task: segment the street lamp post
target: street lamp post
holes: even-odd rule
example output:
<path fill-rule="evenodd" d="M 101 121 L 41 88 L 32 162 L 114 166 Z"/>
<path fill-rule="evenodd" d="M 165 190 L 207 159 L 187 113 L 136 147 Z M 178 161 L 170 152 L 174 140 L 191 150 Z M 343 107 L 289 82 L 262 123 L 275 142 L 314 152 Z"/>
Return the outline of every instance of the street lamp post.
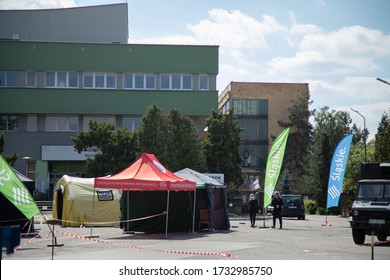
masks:
<path fill-rule="evenodd" d="M 380 78 L 376 78 L 377 80 L 383 83 L 390 85 L 390 83 L 387 81 Z"/>
<path fill-rule="evenodd" d="M 352 107 L 351 110 L 358 114 L 363 118 L 364 122 L 364 130 L 363 134 L 364 146 L 364 161 L 367 162 L 366 144 L 366 121 L 364 116 L 356 110 L 355 111 Z"/>

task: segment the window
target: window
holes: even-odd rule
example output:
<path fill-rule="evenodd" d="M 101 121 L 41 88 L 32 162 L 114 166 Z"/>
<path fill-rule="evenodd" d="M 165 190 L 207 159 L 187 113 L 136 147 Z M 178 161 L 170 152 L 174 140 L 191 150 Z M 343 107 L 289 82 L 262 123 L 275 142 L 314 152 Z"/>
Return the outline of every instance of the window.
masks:
<path fill-rule="evenodd" d="M 78 85 L 78 76 L 77 72 L 46 72 L 46 87 L 55 87 L 62 88 L 77 87 Z"/>
<path fill-rule="evenodd" d="M 209 80 L 208 75 L 201 74 L 203 75 L 199 75 L 199 89 L 202 90 L 208 90 L 209 88 Z"/>
<path fill-rule="evenodd" d="M 161 75 L 160 80 L 161 85 L 160 86 L 161 89 L 170 89 L 170 75 Z"/>
<path fill-rule="evenodd" d="M 18 130 L 18 116 L 12 115 L 0 115 L 0 130 L 3 131 L 14 131 Z"/>
<path fill-rule="evenodd" d="M 192 75 L 183 75 L 183 89 L 187 90 L 191 90 L 192 88 Z"/>
<path fill-rule="evenodd" d="M 268 114 L 268 100 L 259 100 L 251 99 L 253 100 L 245 99 L 236 99 L 233 104 L 234 110 L 234 115 L 258 116 L 267 116 Z"/>
<path fill-rule="evenodd" d="M 160 88 L 165 90 L 169 89 L 178 90 L 191 90 L 192 88 L 192 75 L 188 74 L 164 74 L 160 76 Z"/>
<path fill-rule="evenodd" d="M 67 132 L 78 131 L 79 129 L 79 124 L 78 117 L 76 116 L 48 116 L 47 115 L 45 124 L 46 128 L 46 131 Z"/>
<path fill-rule="evenodd" d="M 15 71 L 0 71 L 0 87 L 16 87 L 17 83 L 17 72 Z"/>
<path fill-rule="evenodd" d="M 123 128 L 125 128 L 130 131 L 135 131 L 141 124 L 142 118 L 140 117 L 124 117 L 123 120 Z"/>
<path fill-rule="evenodd" d="M 36 72 L 32 71 L 27 71 L 26 74 L 26 86 L 29 87 L 36 87 Z"/>
<path fill-rule="evenodd" d="M 83 75 L 83 84 L 84 88 L 116 88 L 116 74 L 114 73 L 94 72 L 85 72 Z"/>
<path fill-rule="evenodd" d="M 113 125 L 115 131 L 116 125 L 116 120 L 114 116 L 87 116 L 83 118 L 83 130 L 85 131 L 89 131 L 89 123 L 92 119 L 95 120 L 98 124 L 101 123 L 108 123 Z"/>
<path fill-rule="evenodd" d="M 27 118 L 27 131 L 37 131 L 37 116 L 35 115 L 28 115 Z"/>
<path fill-rule="evenodd" d="M 124 74 L 124 88 L 127 89 L 132 89 L 133 87 L 133 75 L 131 74 Z"/>
<path fill-rule="evenodd" d="M 125 75 L 124 73 L 124 88 L 127 89 L 155 89 L 156 85 L 156 76 L 153 74 L 143 74 L 139 73 L 135 74 L 126 73 Z"/>

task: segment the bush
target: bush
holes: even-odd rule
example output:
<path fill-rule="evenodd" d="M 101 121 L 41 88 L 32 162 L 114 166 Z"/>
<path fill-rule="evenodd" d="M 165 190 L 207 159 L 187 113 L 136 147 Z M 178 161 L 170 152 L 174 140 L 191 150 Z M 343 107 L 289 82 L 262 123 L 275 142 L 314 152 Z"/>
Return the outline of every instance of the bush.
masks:
<path fill-rule="evenodd" d="M 318 206 L 317 205 L 316 201 L 309 199 L 304 201 L 305 208 L 305 212 L 311 214 L 315 214 L 317 211 Z"/>
<path fill-rule="evenodd" d="M 317 207 L 317 209 L 316 214 L 321 215 L 325 215 L 326 213 L 326 209 L 322 207 Z"/>

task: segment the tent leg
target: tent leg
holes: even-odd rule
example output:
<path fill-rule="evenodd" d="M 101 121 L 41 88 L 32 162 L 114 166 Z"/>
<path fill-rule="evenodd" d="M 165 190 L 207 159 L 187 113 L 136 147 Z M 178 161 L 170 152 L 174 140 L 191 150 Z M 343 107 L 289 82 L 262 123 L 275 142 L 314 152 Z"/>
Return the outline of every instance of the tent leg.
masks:
<path fill-rule="evenodd" d="M 167 239 L 168 231 L 168 227 L 169 211 L 169 189 L 167 192 L 167 204 L 166 219 L 166 237 Z"/>
<path fill-rule="evenodd" d="M 194 196 L 193 211 L 193 216 L 192 229 L 192 233 L 196 232 L 194 231 L 195 223 L 195 219 L 196 203 L 196 189 L 194 192 Z"/>
<path fill-rule="evenodd" d="M 91 223 L 91 227 L 90 236 L 85 236 L 91 238 L 96 238 L 100 236 L 96 235 L 94 237 L 93 232 L 94 216 L 95 200 L 95 189 L 94 187 L 92 194 L 93 197 L 92 202 L 92 212 Z"/>

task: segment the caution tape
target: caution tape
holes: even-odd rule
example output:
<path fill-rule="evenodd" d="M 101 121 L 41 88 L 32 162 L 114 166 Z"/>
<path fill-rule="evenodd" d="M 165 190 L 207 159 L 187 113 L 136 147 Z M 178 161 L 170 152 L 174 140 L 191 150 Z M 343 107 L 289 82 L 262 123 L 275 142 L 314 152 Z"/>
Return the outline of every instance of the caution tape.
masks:
<path fill-rule="evenodd" d="M 38 234 L 39 235 L 37 235 L 33 238 L 29 240 L 21 245 L 15 248 L 15 250 L 18 250 L 26 246 L 35 240 L 35 239 L 40 238 L 42 237 Z"/>
<path fill-rule="evenodd" d="M 166 215 L 166 212 L 164 211 L 161 213 L 143 217 L 126 220 L 117 221 L 99 222 L 91 222 L 93 221 L 87 222 L 74 221 L 68 220 L 58 219 L 54 219 L 52 220 L 56 220 L 62 223 L 65 223 L 80 224 L 80 227 L 83 227 L 87 225 L 104 225 L 121 223 L 132 222 L 144 220 L 154 218 L 160 216 Z M 41 225 L 43 222 L 44 221 L 41 221 Z"/>
<path fill-rule="evenodd" d="M 229 253 L 209 252 L 199 252 L 189 251 L 171 250 L 151 249 L 143 248 L 139 246 L 129 245 L 125 245 L 121 244 L 98 239 L 81 236 L 60 231 L 56 231 L 56 233 L 59 233 L 70 237 L 84 240 L 93 242 L 98 243 L 106 244 L 116 246 L 133 249 L 137 249 L 150 250 L 158 252 L 167 253 L 179 254 L 192 255 L 203 255 L 212 256 L 210 255 L 216 256 L 229 257 L 233 257 L 233 254 Z"/>

